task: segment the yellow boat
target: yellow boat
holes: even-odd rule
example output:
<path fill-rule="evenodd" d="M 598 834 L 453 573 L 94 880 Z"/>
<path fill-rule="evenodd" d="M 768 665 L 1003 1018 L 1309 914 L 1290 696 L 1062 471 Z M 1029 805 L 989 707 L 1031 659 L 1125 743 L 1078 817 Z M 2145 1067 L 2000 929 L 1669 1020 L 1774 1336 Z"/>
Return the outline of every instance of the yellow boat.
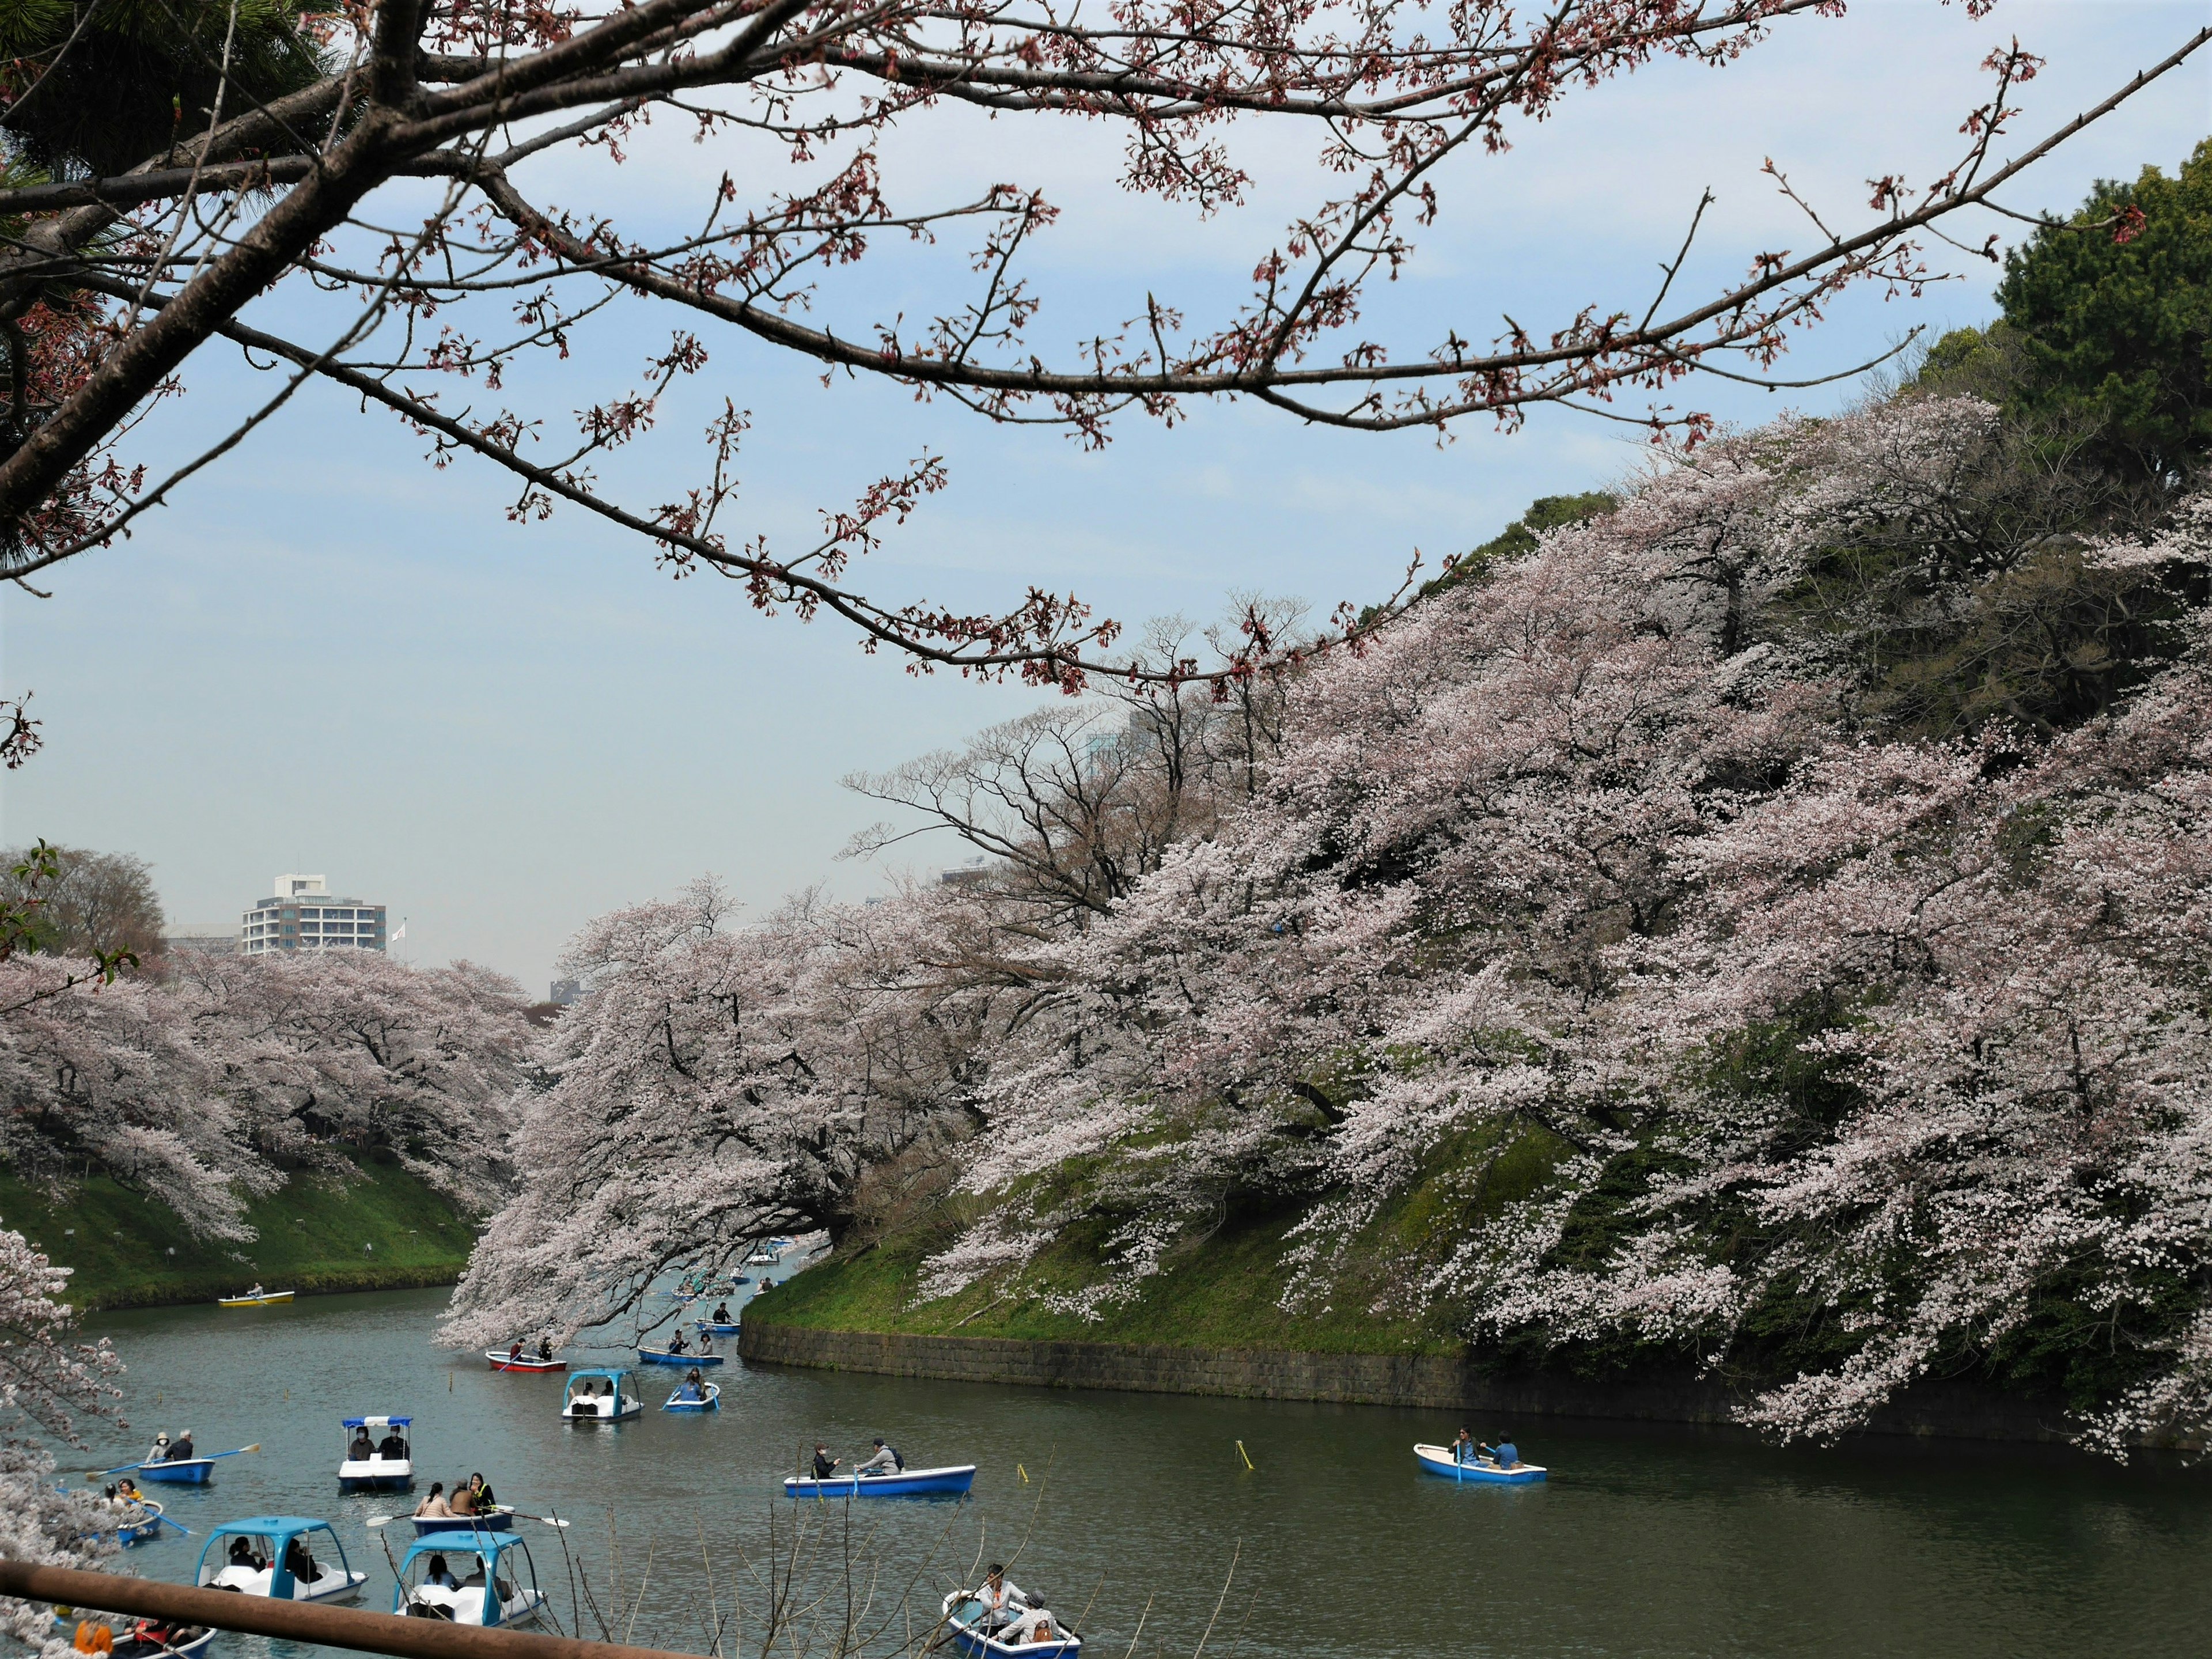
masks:
<path fill-rule="evenodd" d="M 291 1303 L 295 1294 L 295 1291 L 264 1291 L 257 1286 L 252 1290 L 239 1297 L 218 1298 L 218 1306 L 225 1308 L 244 1308 L 268 1306 Z"/>

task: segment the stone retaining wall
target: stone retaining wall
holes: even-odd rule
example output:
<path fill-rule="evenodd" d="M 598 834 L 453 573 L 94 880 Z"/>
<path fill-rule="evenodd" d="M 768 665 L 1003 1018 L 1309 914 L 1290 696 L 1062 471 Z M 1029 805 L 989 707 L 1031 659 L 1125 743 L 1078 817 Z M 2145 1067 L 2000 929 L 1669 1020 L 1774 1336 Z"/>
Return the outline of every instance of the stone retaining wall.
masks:
<path fill-rule="evenodd" d="M 1717 1383 L 1694 1378 L 1638 1382 L 1602 1382 L 1553 1374 L 1500 1377 L 1482 1374 L 1466 1356 L 1351 1354 L 1202 1349 L 1165 1346 L 841 1331 L 783 1326 L 747 1320 L 738 1349 L 745 1361 L 958 1381 L 1465 1410 L 1491 1419 L 1560 1416 L 1713 1424 L 1729 1422 L 1738 1397 Z M 2066 1437 L 2059 1412 L 1975 1388 L 1937 1386 L 1921 1389 L 1876 1421 L 1875 1431 L 2002 1440 L 2059 1440 Z"/>

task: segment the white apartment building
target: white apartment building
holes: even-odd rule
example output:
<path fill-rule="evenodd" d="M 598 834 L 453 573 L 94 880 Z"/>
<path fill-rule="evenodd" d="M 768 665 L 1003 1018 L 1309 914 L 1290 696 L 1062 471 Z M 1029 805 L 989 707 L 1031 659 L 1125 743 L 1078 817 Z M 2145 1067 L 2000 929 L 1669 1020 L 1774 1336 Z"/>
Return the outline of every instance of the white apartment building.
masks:
<path fill-rule="evenodd" d="M 324 875 L 283 874 L 275 878 L 273 896 L 258 901 L 243 917 L 240 948 L 247 954 L 274 951 L 367 948 L 382 951 L 386 948 L 386 907 L 330 894 Z"/>

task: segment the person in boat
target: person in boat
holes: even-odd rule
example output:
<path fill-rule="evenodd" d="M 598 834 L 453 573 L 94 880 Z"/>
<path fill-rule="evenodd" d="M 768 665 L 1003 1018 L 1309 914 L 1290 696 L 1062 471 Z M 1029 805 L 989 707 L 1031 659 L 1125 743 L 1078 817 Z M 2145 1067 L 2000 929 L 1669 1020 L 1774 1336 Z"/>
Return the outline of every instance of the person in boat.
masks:
<path fill-rule="evenodd" d="M 238 1535 L 232 1539 L 228 1553 L 228 1565 L 254 1571 L 262 1571 L 266 1564 L 257 1552 L 253 1538 L 246 1535 Z"/>
<path fill-rule="evenodd" d="M 261 1284 L 258 1281 L 245 1293 L 246 1297 L 258 1297 L 264 1296 L 265 1292 Z"/>
<path fill-rule="evenodd" d="M 686 1343 L 684 1336 L 679 1328 L 673 1334 L 669 1341 L 667 1352 L 672 1355 L 681 1355 L 686 1352 Z"/>
<path fill-rule="evenodd" d="M 1001 1633 L 999 1639 L 1007 1646 L 1018 1646 L 1052 1642 L 1057 1639 L 1054 1618 L 1048 1611 L 1037 1609 L 1023 1615 Z"/>
<path fill-rule="evenodd" d="M 316 1577 L 318 1570 L 312 1556 L 302 1537 L 295 1534 L 286 1545 L 283 1559 L 283 1569 L 301 1584 L 312 1585 Z"/>
<path fill-rule="evenodd" d="M 141 1462 L 147 1463 L 154 1463 L 167 1461 L 170 1455 L 170 1437 L 166 1431 L 159 1431 L 148 1453 Z"/>
<path fill-rule="evenodd" d="M 702 1356 L 711 1355 L 714 1352 L 714 1337 L 711 1332 L 702 1331 L 699 1338 L 697 1352 Z"/>
<path fill-rule="evenodd" d="M 494 1492 L 481 1473 L 472 1473 L 469 1480 L 469 1490 L 477 1514 L 490 1514 L 497 1509 L 497 1504 Z"/>
<path fill-rule="evenodd" d="M 974 1597 L 983 1604 L 985 1626 L 988 1630 L 995 1630 L 1012 1622 L 1028 1601 L 1024 1593 L 1006 1578 L 1004 1564 L 992 1563 L 983 1586 Z"/>
<path fill-rule="evenodd" d="M 139 1503 L 142 1499 L 142 1494 L 133 1480 L 126 1475 L 118 1481 L 112 1494 L 127 1503 Z"/>
<path fill-rule="evenodd" d="M 712 1322 L 724 1325 L 732 1322 L 726 1300 L 718 1303 L 712 1315 Z"/>
<path fill-rule="evenodd" d="M 538 1348 L 538 1358 L 541 1362 L 550 1363 L 554 1357 L 554 1349 L 550 1339 L 550 1335 L 541 1335 Z"/>
<path fill-rule="evenodd" d="M 814 1451 L 812 1463 L 814 1479 L 818 1481 L 832 1479 L 836 1469 L 844 1462 L 842 1458 L 833 1458 L 829 1455 L 825 1443 L 817 1443 Z"/>
<path fill-rule="evenodd" d="M 1486 1446 L 1481 1449 L 1503 1468 L 1512 1469 L 1521 1466 L 1517 1447 L 1509 1434 L 1501 1437 L 1500 1442 L 1494 1447 Z"/>
<path fill-rule="evenodd" d="M 457 1591 L 460 1587 L 459 1580 L 451 1571 L 443 1554 L 434 1554 L 429 1558 L 424 1586 L 434 1586 Z"/>
<path fill-rule="evenodd" d="M 451 1512 L 457 1516 L 468 1516 L 477 1513 L 473 1492 L 466 1481 L 456 1479 L 450 1498 Z"/>
<path fill-rule="evenodd" d="M 434 1481 L 428 1494 L 417 1507 L 415 1516 L 423 1518 L 447 1518 L 452 1516 L 455 1512 L 444 1496 L 444 1483 Z"/>
<path fill-rule="evenodd" d="M 408 1450 L 405 1442 L 395 1427 L 388 1427 L 386 1435 L 376 1448 L 376 1456 L 391 1461 L 407 1461 Z"/>
<path fill-rule="evenodd" d="M 364 1425 L 357 1429 L 348 1449 L 348 1461 L 358 1462 L 369 1461 L 375 1454 L 375 1447 L 367 1428 Z"/>
<path fill-rule="evenodd" d="M 195 1455 L 193 1438 L 193 1431 L 188 1428 L 170 1445 L 167 1460 L 174 1462 L 193 1461 Z"/>
<path fill-rule="evenodd" d="M 523 1352 L 523 1342 L 518 1339 L 511 1346 L 507 1357 L 510 1362 L 520 1359 Z"/>
<path fill-rule="evenodd" d="M 1462 1425 L 1450 1448 L 1453 1460 L 1458 1465 L 1472 1465 L 1480 1461 L 1481 1449 L 1473 1437 L 1469 1428 Z"/>
<path fill-rule="evenodd" d="M 883 1437 L 878 1437 L 872 1442 L 874 1449 L 872 1455 L 854 1467 L 855 1475 L 879 1476 L 898 1473 L 903 1467 L 903 1460 L 897 1451 L 888 1445 Z"/>

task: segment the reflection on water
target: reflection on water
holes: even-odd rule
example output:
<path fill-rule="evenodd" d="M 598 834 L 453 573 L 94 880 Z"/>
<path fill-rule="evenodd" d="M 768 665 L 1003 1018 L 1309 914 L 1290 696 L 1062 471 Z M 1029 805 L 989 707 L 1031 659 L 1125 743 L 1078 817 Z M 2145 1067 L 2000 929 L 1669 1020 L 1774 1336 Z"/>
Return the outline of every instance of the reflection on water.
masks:
<path fill-rule="evenodd" d="M 336 1492 L 343 1415 L 413 1413 L 418 1491 L 482 1470 L 507 1503 L 575 1519 L 567 1540 L 606 1612 L 619 1553 L 624 1612 L 642 1600 L 631 1639 L 702 1652 L 732 1595 L 758 1596 L 771 1515 L 787 1545 L 792 1511 L 775 1486 L 819 1437 L 849 1459 L 884 1432 L 917 1465 L 972 1461 L 981 1466 L 970 1504 L 866 1503 L 854 1510 L 854 1552 L 925 1576 L 915 1600 L 927 1608 L 978 1559 L 1022 1553 L 1012 1577 L 1080 1623 L 1096 1659 L 1122 1659 L 1149 1601 L 1138 1654 L 1188 1655 L 1218 1607 L 1208 1656 L 1942 1656 L 1942 1659 L 2201 1652 L 2212 1624 L 2212 1473 L 2106 1466 L 2056 1449 L 1879 1442 L 1837 1452 L 1776 1449 L 1718 1431 L 1565 1422 L 1473 1423 L 1481 1438 L 1515 1431 L 1524 1456 L 1553 1468 L 1549 1486 L 1462 1487 L 1416 1473 L 1410 1443 L 1450 1437 L 1449 1415 L 1361 1407 L 1012 1388 L 724 1365 L 722 1411 L 594 1428 L 557 1421 L 560 1379 L 498 1374 L 428 1342 L 444 1291 L 318 1297 L 270 1310 L 153 1310 L 99 1317 L 129 1364 L 131 1434 L 100 1447 L 93 1468 L 137 1454 L 156 1430 L 191 1429 L 203 1452 L 259 1441 L 262 1451 L 221 1463 L 214 1486 L 159 1493 L 187 1527 L 274 1510 L 331 1518 L 370 1583 L 360 1606 L 387 1610 L 392 1582 L 380 1537 L 362 1523 L 412 1501 Z M 583 1601 L 550 1529 L 525 1528 L 564 1629 Z M 131 1553 L 147 1576 L 189 1580 L 199 1545 L 174 1536 Z M 225 1637 L 212 1659 L 277 1659 L 271 1644 Z M 896 1603 L 903 1579 L 886 1572 L 872 1585 L 874 1620 Z M 640 1374 L 656 1408 L 678 1373 Z M 823 1564 L 846 1546 L 831 1523 Z"/>

